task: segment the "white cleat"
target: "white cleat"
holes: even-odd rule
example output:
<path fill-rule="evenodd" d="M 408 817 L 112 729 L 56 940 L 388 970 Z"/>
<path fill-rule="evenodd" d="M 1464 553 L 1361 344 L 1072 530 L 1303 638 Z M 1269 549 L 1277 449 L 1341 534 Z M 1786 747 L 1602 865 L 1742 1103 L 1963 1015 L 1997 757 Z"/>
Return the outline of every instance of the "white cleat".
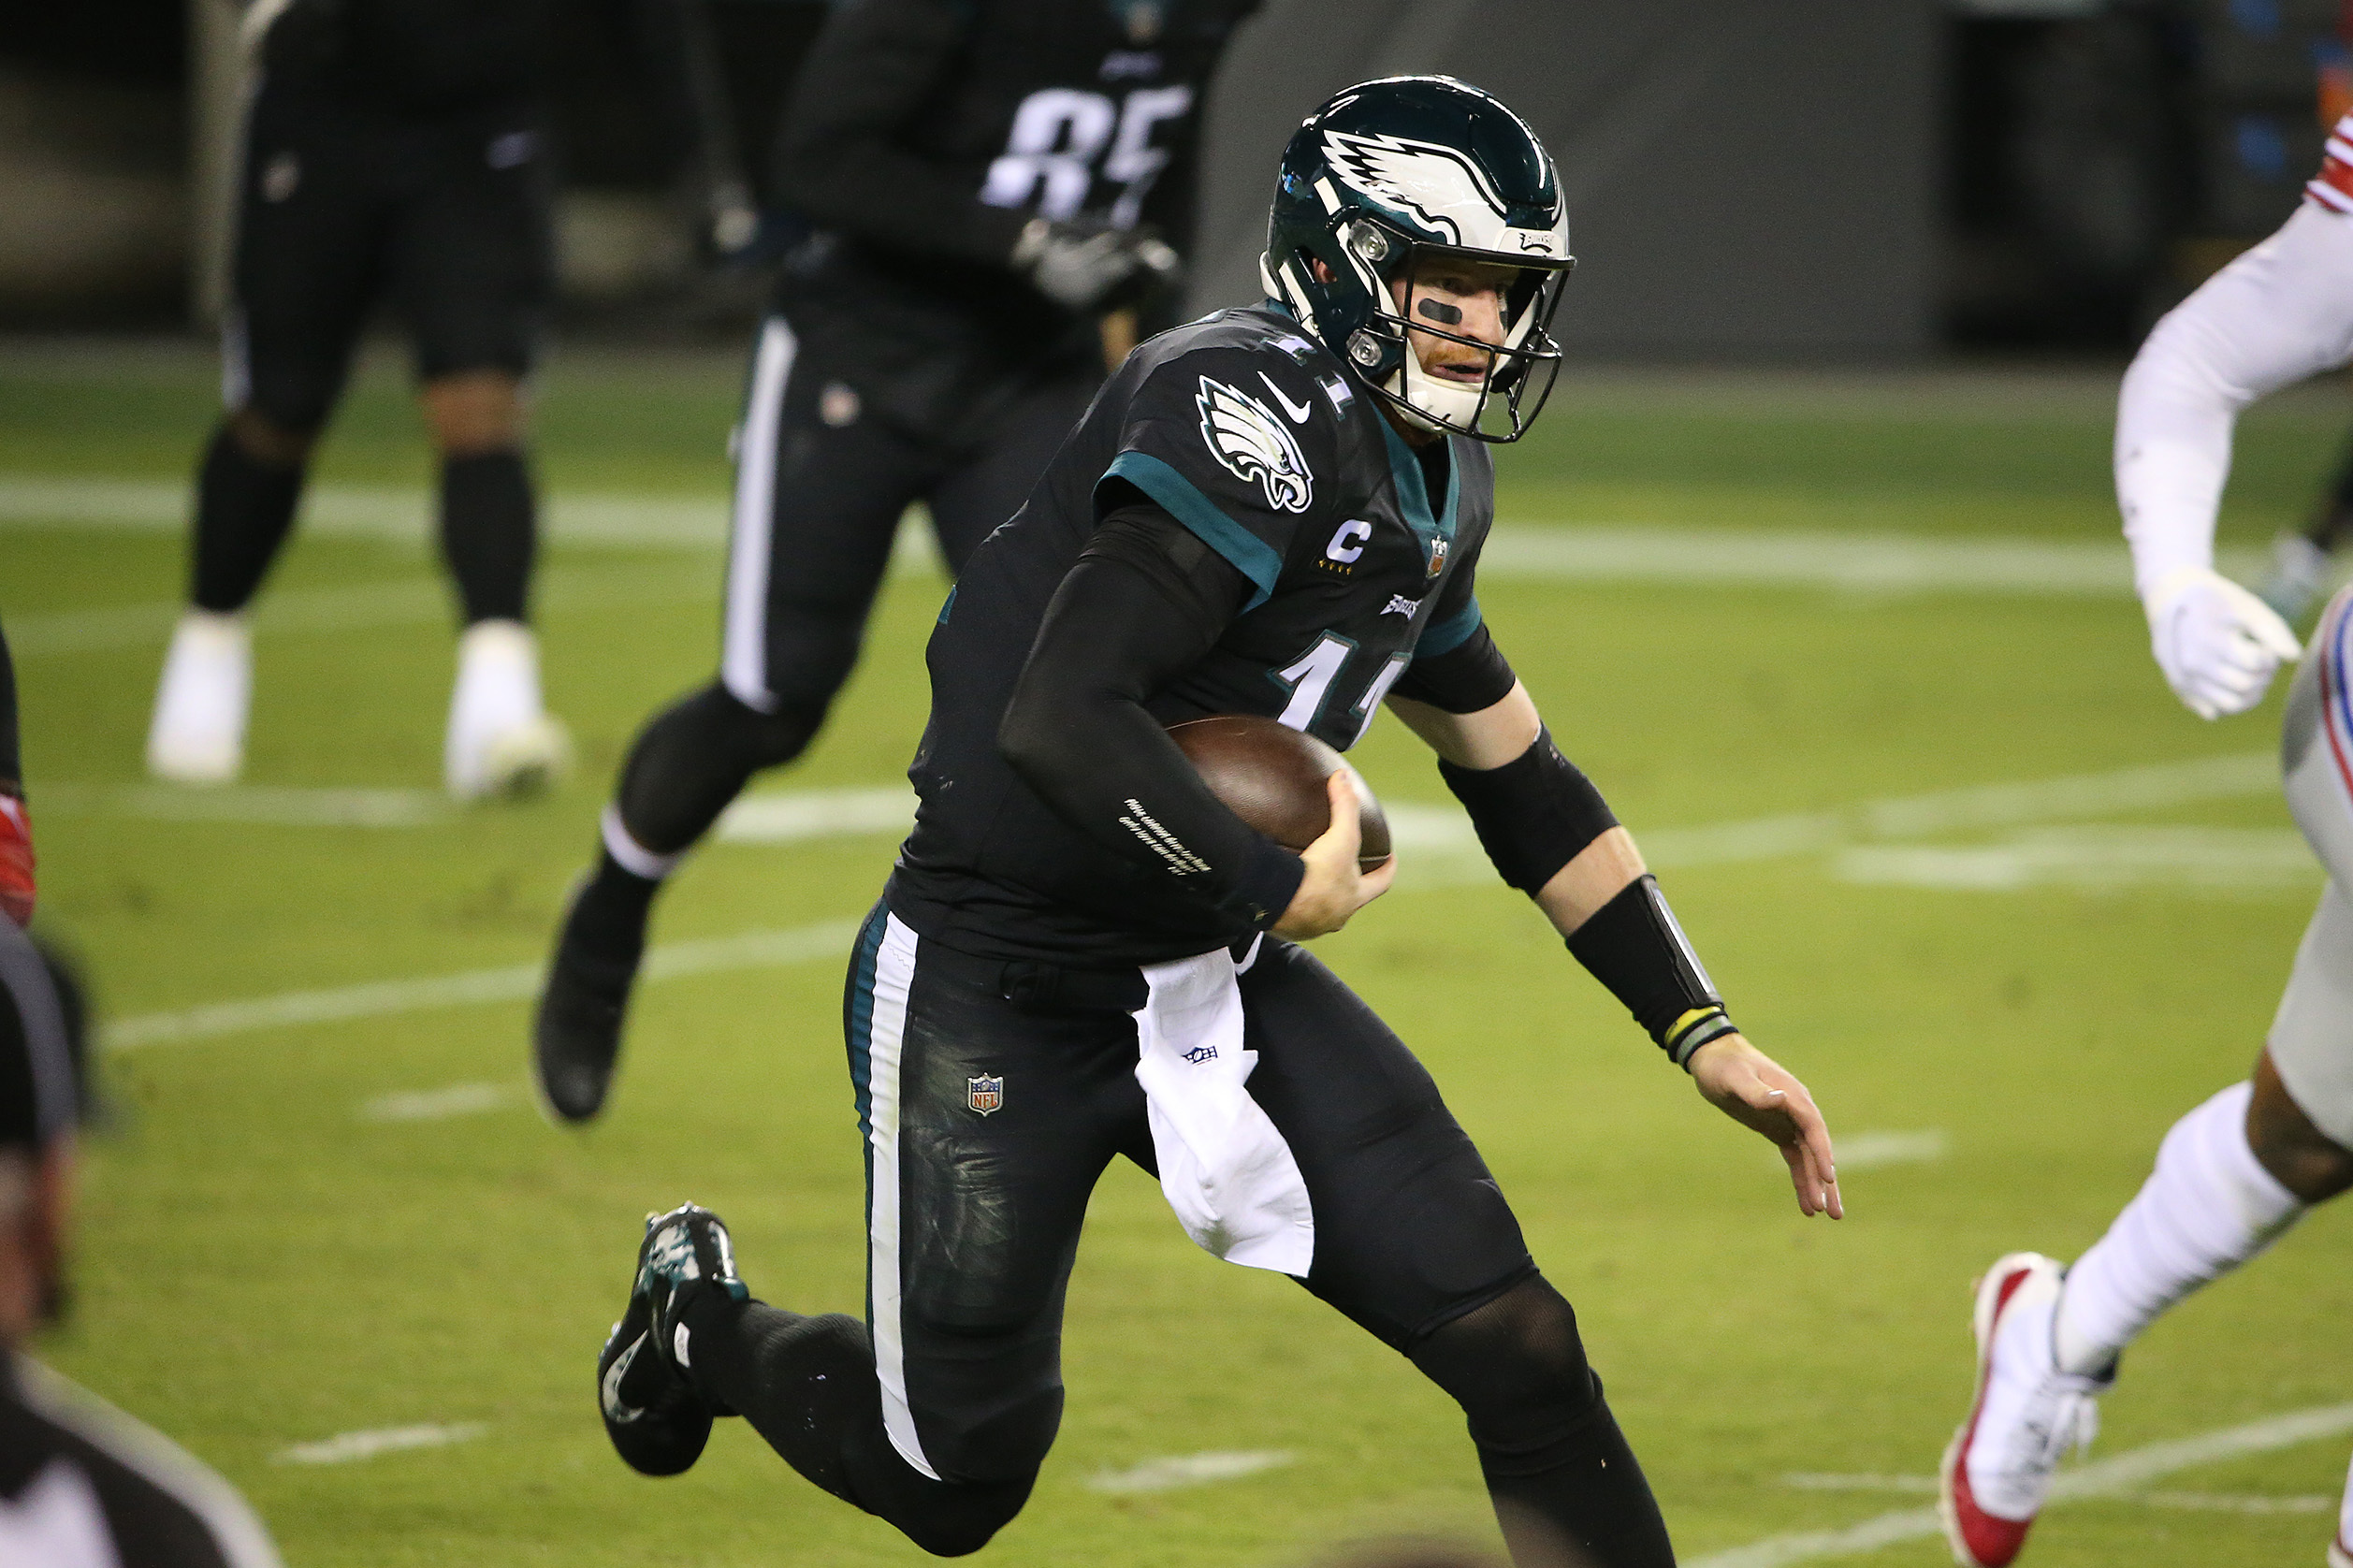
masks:
<path fill-rule="evenodd" d="M 468 628 L 458 642 L 458 666 L 445 741 L 445 785 L 457 799 L 521 798 L 551 789 L 569 768 L 573 749 L 567 730 L 542 706 L 535 638 L 529 629 L 513 620 L 486 620 Z"/>
<path fill-rule="evenodd" d="M 1943 1456 L 1939 1508 L 1955 1561 L 1966 1568 L 2003 1568 L 2016 1558 L 2049 1493 L 2057 1465 L 2070 1449 L 2088 1446 L 2099 1428 L 2096 1397 L 2112 1381 L 2065 1373 L 2056 1366 L 2052 1330 L 2064 1272 L 2058 1262 L 2038 1254 L 2019 1252 L 2000 1258 L 1977 1285 L 1973 1327 L 1979 1350 L 1977 1387 L 1970 1412 Z"/>
<path fill-rule="evenodd" d="M 147 769 L 156 777 L 179 783 L 209 785 L 232 783 L 241 771 L 244 737 L 250 706 L 252 672 L 251 630 L 243 614 L 219 614 L 190 608 L 178 622 L 162 672 L 146 749 Z"/>

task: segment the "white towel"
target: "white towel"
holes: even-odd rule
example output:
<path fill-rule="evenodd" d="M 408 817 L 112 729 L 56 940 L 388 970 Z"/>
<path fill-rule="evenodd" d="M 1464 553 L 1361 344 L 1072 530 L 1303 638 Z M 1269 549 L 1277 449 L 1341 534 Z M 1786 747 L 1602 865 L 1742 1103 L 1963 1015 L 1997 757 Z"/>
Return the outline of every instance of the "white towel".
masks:
<path fill-rule="evenodd" d="M 1300 1277 L 1308 1273 L 1314 1255 L 1314 1224 L 1308 1193 L 1291 1150 L 1245 1086 L 1257 1054 L 1244 1048 L 1243 1010 L 1233 957 L 1222 949 L 1198 957 L 1145 967 L 1150 998 L 1135 1015 L 1140 1054 L 1136 1075 L 1144 1091 L 1163 1191 L 1187 1234 L 1202 1248 L 1227 1261 Z"/>

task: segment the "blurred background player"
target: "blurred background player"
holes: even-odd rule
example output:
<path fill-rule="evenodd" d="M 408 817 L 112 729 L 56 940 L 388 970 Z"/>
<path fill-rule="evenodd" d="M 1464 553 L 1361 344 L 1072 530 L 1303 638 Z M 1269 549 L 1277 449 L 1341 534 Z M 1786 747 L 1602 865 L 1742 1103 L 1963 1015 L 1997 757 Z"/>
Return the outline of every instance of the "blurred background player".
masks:
<path fill-rule="evenodd" d="M 792 761 L 809 744 L 851 668 L 902 513 L 922 500 L 951 573 L 1020 504 L 1105 375 L 1142 329 L 1135 307 L 1165 306 L 1193 219 L 1201 105 L 1227 38 L 1257 0 L 856 0 L 835 13 L 810 51 L 784 114 L 776 158 L 777 196 L 818 230 L 792 256 L 754 348 L 741 428 L 719 677 L 654 718 L 634 742 L 602 822 L 603 852 L 564 920 L 535 1024 L 534 1069 L 544 1103 L 564 1120 L 588 1120 L 603 1106 L 652 901 L 663 879 L 758 771 Z"/>
<path fill-rule="evenodd" d="M 1945 1456 L 1943 1503 L 1950 1543 L 1962 1564 L 1997 1568 L 2017 1557 L 2064 1454 L 2097 1430 L 2096 1398 L 2113 1383 L 2122 1351 L 2167 1308 L 2260 1252 L 2309 1207 L 2353 1187 L 2353 588 L 2327 607 L 2288 696 L 2282 753 L 2288 804 L 2330 876 L 2252 1076 L 2192 1110 L 2164 1138 L 2152 1176 L 2101 1240 L 2070 1268 L 2032 1252 L 2001 1257 L 1979 1285 L 1974 1322 L 1980 1348 L 1976 1401 Z M 2124 380 L 2115 429 L 2115 483 L 2157 662 L 2173 691 L 2208 720 L 2250 710 L 2299 646 L 2278 614 L 2213 569 L 2215 519 L 2238 412 L 2259 397 L 2353 359 L 2353 116 L 2347 116 L 2304 202 L 2275 235 L 2226 268 L 2156 327 Z M 2353 1568 L 2353 1477 L 2349 1477 L 2330 1568 Z"/>
<path fill-rule="evenodd" d="M 36 864 L 28 809 L 24 797 L 18 708 L 12 662 L 4 632 L 0 632 L 0 913 L 21 927 L 29 923 L 36 904 Z"/>
<path fill-rule="evenodd" d="M 86 1119 L 83 1000 L 69 976 L 13 926 L 0 922 L 0 1563 L 27 1568 L 274 1568 L 279 1561 L 264 1528 L 227 1484 L 174 1445 L 33 1362 L 26 1350 L 36 1330 L 60 1316 L 66 1295 L 65 1263 L 74 1205 L 78 1126 Z"/>
<path fill-rule="evenodd" d="M 458 589 L 463 625 L 444 748 L 445 784 L 460 799 L 533 790 L 561 768 L 568 749 L 563 729 L 544 711 L 528 603 L 535 544 L 534 494 L 526 463 L 523 378 L 530 367 L 551 271 L 548 171 L 535 65 L 537 0 L 254 0 L 244 20 L 256 81 L 246 122 L 224 356 L 225 418 L 202 458 L 196 482 L 190 599 L 164 664 L 146 754 L 156 777 L 190 783 L 228 782 L 241 771 L 251 689 L 250 605 L 292 527 L 312 450 L 342 388 L 355 348 L 374 307 L 388 300 L 414 341 L 421 405 L 439 457 L 440 545 Z"/>

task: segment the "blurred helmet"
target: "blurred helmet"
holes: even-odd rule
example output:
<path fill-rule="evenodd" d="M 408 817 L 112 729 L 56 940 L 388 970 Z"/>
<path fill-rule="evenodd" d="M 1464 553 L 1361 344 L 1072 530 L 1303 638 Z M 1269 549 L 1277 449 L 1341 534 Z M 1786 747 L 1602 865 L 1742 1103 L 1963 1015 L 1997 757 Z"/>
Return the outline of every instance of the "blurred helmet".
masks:
<path fill-rule="evenodd" d="M 1565 211 L 1553 164 L 1532 129 L 1497 98 L 1449 77 L 1385 78 L 1345 89 L 1314 111 L 1292 137 L 1282 160 L 1262 269 L 1263 284 L 1368 387 L 1417 427 L 1498 442 L 1516 441 L 1532 422 L 1552 387 L 1561 355 L 1547 329 L 1572 267 Z M 1409 323 L 1390 286 L 1433 260 L 1464 259 L 1512 269 L 1503 296 L 1504 343 L 1492 345 L 1416 316 L 1410 330 L 1470 346 L 1485 356 L 1486 374 L 1476 383 L 1431 377 L 1408 344 Z M 1507 416 L 1494 431 L 1486 428 L 1498 407 Z M 1317 280 L 1314 261 L 1329 269 L 1329 281 Z"/>

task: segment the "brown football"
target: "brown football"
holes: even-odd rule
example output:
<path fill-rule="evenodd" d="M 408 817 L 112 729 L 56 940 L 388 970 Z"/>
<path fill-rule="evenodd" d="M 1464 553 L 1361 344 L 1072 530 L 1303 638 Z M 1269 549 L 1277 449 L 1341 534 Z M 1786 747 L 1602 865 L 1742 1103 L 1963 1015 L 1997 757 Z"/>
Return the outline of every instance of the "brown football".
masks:
<path fill-rule="evenodd" d="M 1237 715 L 1187 720 L 1169 726 L 1169 733 L 1218 799 L 1251 826 L 1294 852 L 1301 851 L 1328 829 L 1330 818 L 1326 780 L 1335 772 L 1354 769 L 1329 745 L 1267 717 Z M 1359 774 L 1354 777 L 1362 801 L 1359 868 L 1369 872 L 1391 858 L 1390 834 L 1383 810 Z"/>

